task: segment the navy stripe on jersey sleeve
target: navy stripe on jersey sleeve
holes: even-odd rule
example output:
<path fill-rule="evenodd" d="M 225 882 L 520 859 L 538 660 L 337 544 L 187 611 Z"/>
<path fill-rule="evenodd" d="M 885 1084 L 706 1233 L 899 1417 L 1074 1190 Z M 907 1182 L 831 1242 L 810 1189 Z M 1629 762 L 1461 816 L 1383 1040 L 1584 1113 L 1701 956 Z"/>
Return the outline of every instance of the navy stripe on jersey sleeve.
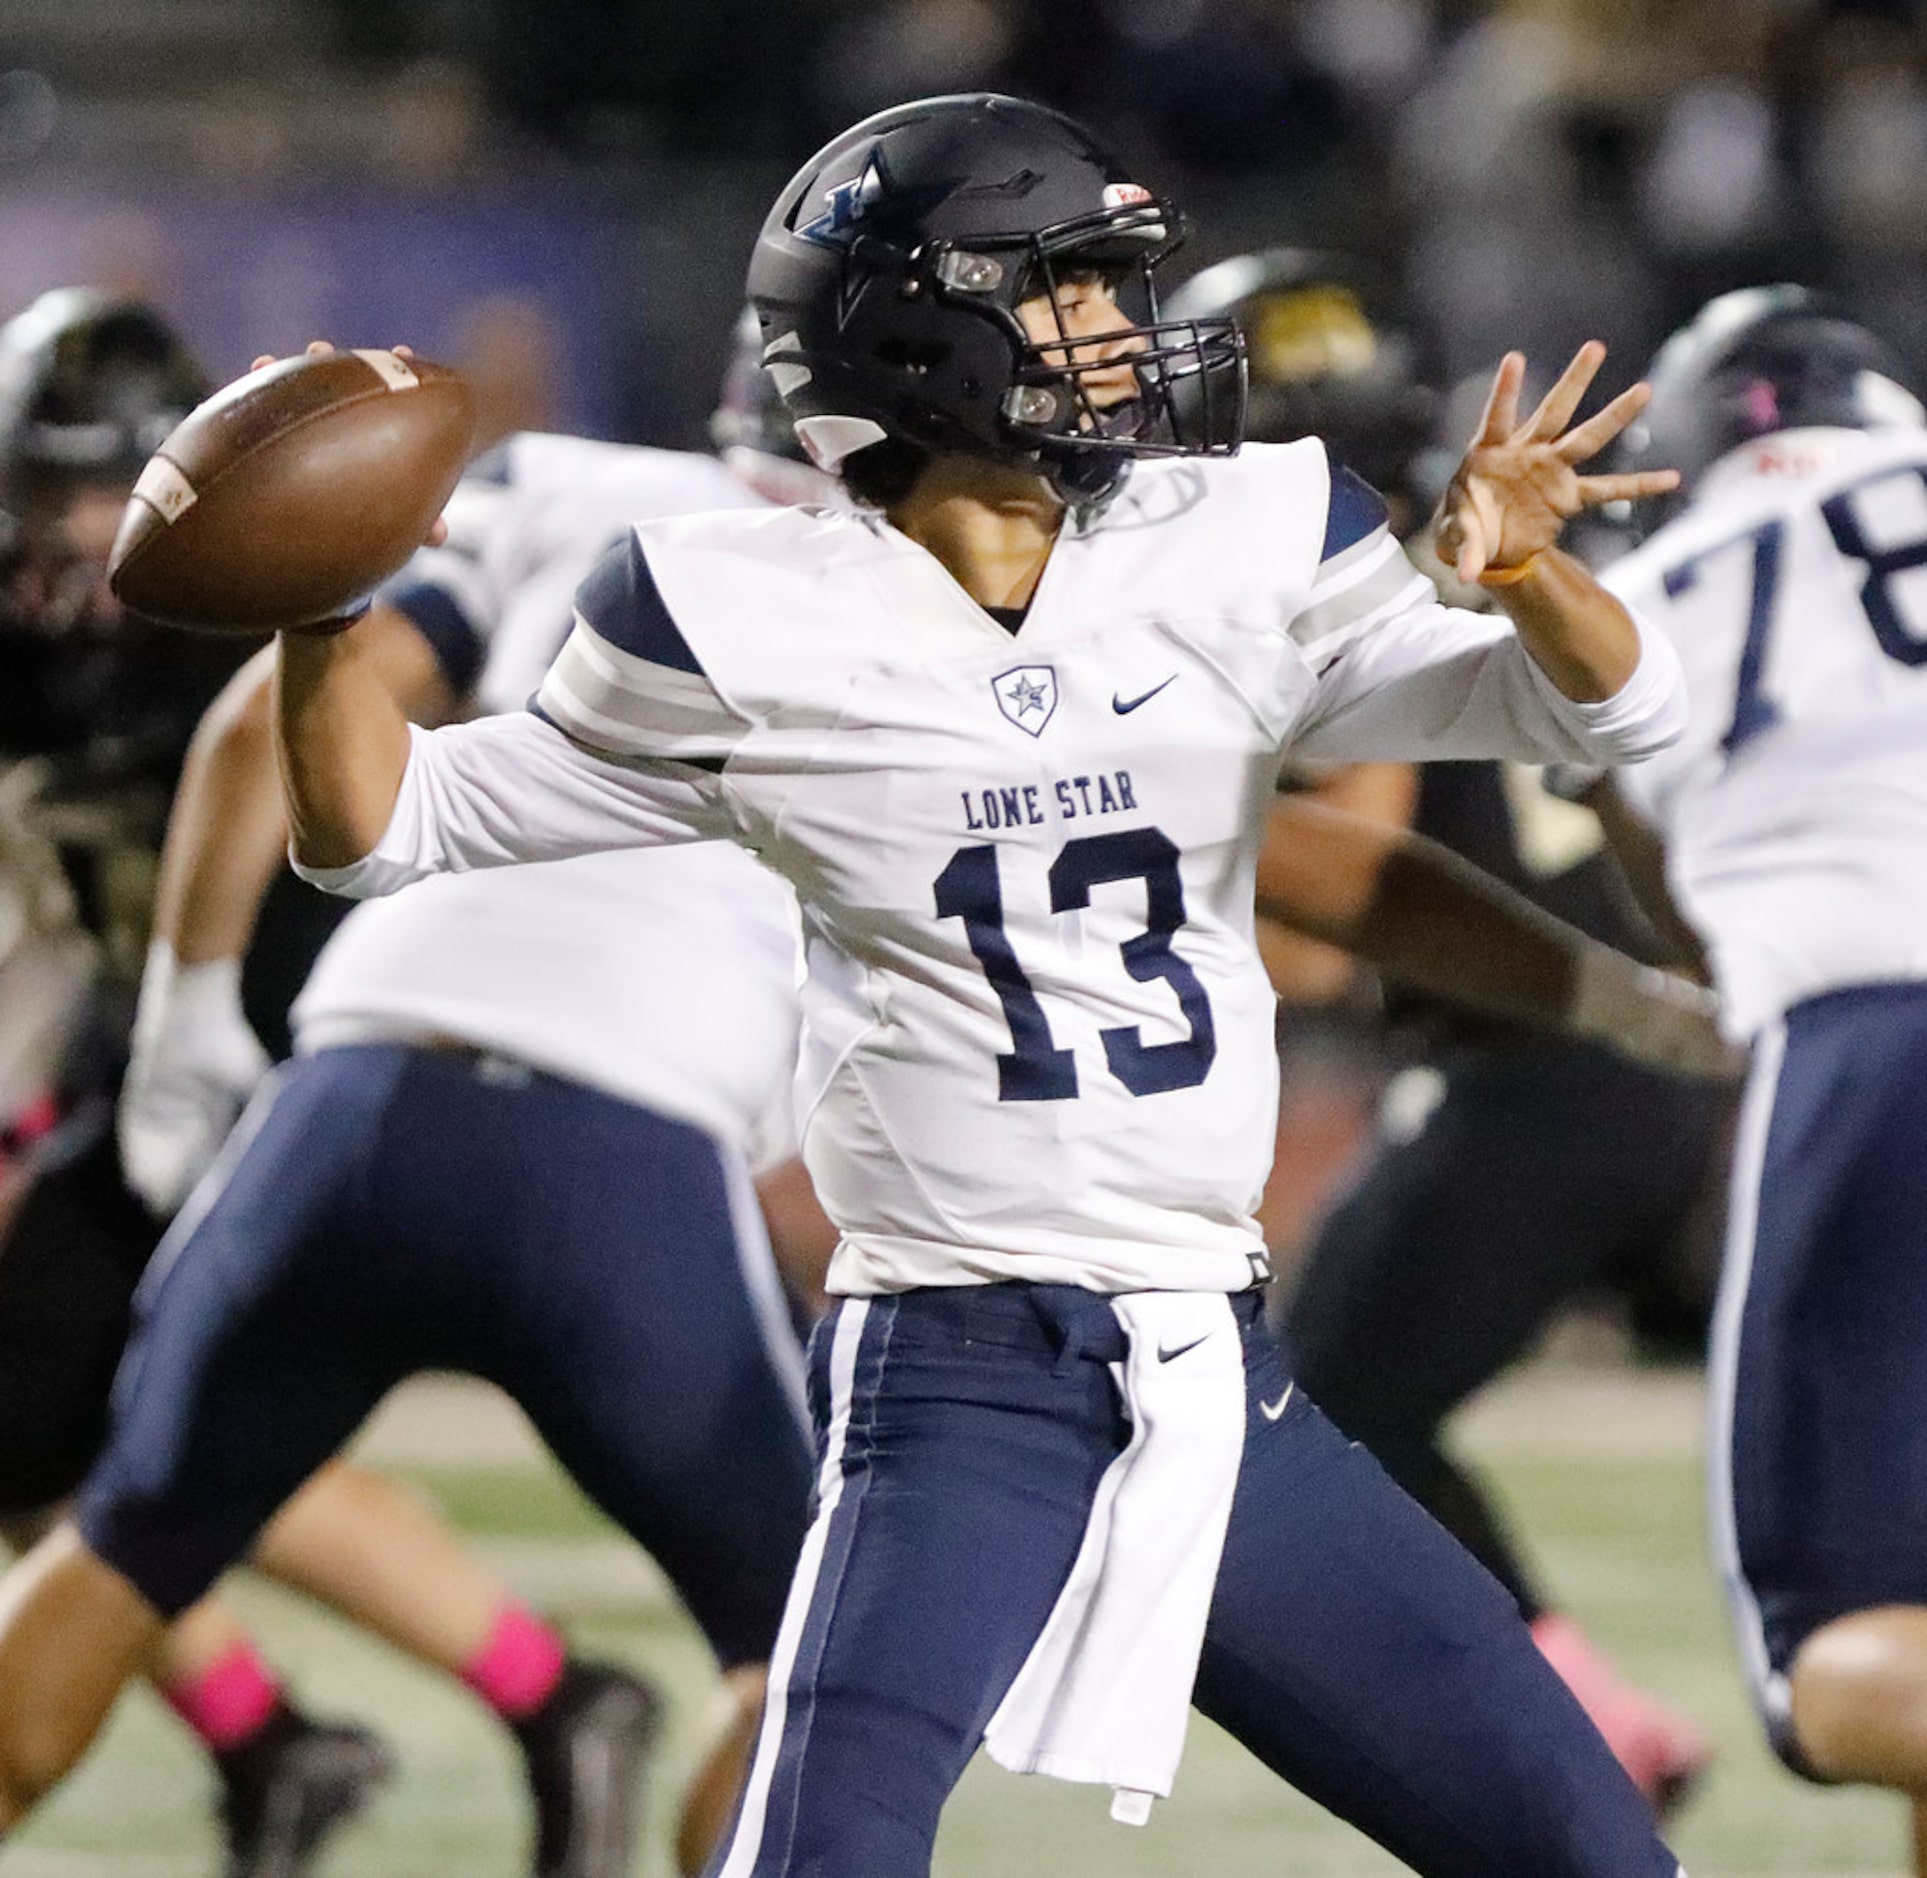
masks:
<path fill-rule="evenodd" d="M 471 461 L 462 474 L 465 482 L 507 486 L 514 482 L 513 466 L 508 441 L 503 441 L 493 446 Z"/>
<path fill-rule="evenodd" d="M 633 531 L 603 556 L 577 590 L 575 605 L 578 617 L 603 640 L 630 655 L 684 673 L 702 676 L 702 667 L 666 608 L 638 538 Z"/>
<path fill-rule="evenodd" d="M 484 663 L 486 643 L 454 596 L 444 587 L 421 580 L 400 580 L 381 590 L 379 599 L 407 617 L 432 650 L 449 685 L 458 696 L 465 696 L 473 689 Z"/>
<path fill-rule="evenodd" d="M 1369 631 L 1408 608 L 1436 601 L 1436 592 L 1408 559 L 1390 532 L 1386 504 L 1368 484 L 1338 463 L 1332 463 L 1324 540 L 1317 571 L 1303 607 L 1290 624 L 1290 634 L 1312 657 L 1320 670 L 1358 633 Z"/>
<path fill-rule="evenodd" d="M 1373 488 L 1350 470 L 1335 462 L 1331 465 L 1330 494 L 1325 534 L 1319 560 L 1327 561 L 1363 540 L 1388 523 L 1388 510 L 1383 500 Z"/>

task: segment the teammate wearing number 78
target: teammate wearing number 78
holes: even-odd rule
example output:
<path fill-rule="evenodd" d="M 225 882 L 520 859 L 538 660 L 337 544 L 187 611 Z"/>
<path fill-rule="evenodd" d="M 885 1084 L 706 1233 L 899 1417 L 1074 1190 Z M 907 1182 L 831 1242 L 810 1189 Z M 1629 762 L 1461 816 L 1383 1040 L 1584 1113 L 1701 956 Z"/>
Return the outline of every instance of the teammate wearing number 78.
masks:
<path fill-rule="evenodd" d="M 837 138 L 784 189 L 758 240 L 749 276 L 770 367 L 818 464 L 839 472 L 859 506 L 643 524 L 583 584 L 575 629 L 528 715 L 413 734 L 368 673 L 354 633 L 282 638 L 278 722 L 298 862 L 325 886 L 369 895 L 436 872 L 662 841 L 735 838 L 796 884 L 807 929 L 805 1156 L 842 1238 L 811 1360 L 821 1455 L 818 1511 L 790 1594 L 757 1758 L 720 1874 L 902 1878 L 927 1870 L 942 1802 L 980 1741 L 1006 1766 L 1109 1785 L 1132 1821 L 1171 1786 L 1191 1700 L 1289 1779 L 1427 1874 L 1674 1874 L 1647 1807 L 1543 1660 L 1499 1587 L 1296 1394 L 1262 1323 L 1263 1244 L 1251 1217 L 1273 1139 L 1272 999 L 1251 939 L 1254 860 L 1281 757 L 1504 756 L 1617 764 L 1661 748 L 1684 722 L 1677 661 L 1554 544 L 1585 503 L 1669 489 L 1671 476 L 1578 474 L 1641 405 L 1639 390 L 1567 429 L 1602 353 L 1588 346 L 1530 417 L 1515 412 L 1523 360 L 1509 358 L 1449 501 L 1444 535 L 1464 574 L 1495 583 L 1509 619 L 1448 611 L 1386 533 L 1382 505 L 1313 441 L 1240 454 L 1241 346 L 1227 322 L 1158 320 L 1153 276 L 1178 235 L 1177 212 L 1055 112 L 975 95 L 901 106 Z"/>
<path fill-rule="evenodd" d="M 1690 732 L 1652 765 L 1619 781 L 1618 792 L 1662 839 L 1673 900 L 1706 945 L 1731 1032 L 1755 1046 L 1732 1168 L 1726 1257 L 1712 1347 L 1711 1519 L 1750 1685 L 1773 1745 L 1797 1773 L 1896 1788 L 1914 1801 L 1915 1871 L 1927 1874 L 1927 1413 L 1921 1354 L 1927 1303 L 1927 760 L 1927 415 L 1879 340 L 1798 286 L 1744 289 L 1715 299 L 1657 355 L 1648 417 L 1632 451 L 1678 464 L 1687 477 L 1687 502 L 1607 575 L 1678 644 L 1695 708 Z"/>

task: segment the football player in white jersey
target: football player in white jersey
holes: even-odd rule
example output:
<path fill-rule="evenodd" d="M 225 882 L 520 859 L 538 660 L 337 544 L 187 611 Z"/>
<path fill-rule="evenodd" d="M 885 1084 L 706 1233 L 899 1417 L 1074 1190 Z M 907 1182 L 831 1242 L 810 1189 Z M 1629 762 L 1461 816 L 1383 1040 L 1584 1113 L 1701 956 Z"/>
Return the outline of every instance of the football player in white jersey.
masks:
<path fill-rule="evenodd" d="M 81 1486 L 76 1513 L 11 1580 L 16 1608 L 0 1652 L 0 1826 L 9 1825 L 76 1757 L 157 1629 L 249 1550 L 257 1530 L 403 1375 L 420 1367 L 472 1368 L 508 1386 L 588 1492 L 663 1563 L 725 1668 L 735 1718 L 688 1792 L 678 1847 L 684 1870 L 699 1869 L 741 1782 L 791 1566 L 803 1534 L 810 1474 L 801 1357 L 748 1183 L 750 1163 L 787 1154 L 798 966 L 793 897 L 727 843 L 665 853 L 592 855 L 549 870 L 455 880 L 352 913 L 323 953 L 294 1012 L 298 1056 L 262 1092 L 215 1174 L 197 1188 L 155 1262 L 103 1452 Z M 641 1756 L 656 1728 L 656 1697 L 626 1673 L 568 1659 L 555 1633 L 378 1479 L 327 1467 L 269 1527 L 269 1567 L 467 1683 L 502 1716 L 523 1750 L 536 1806 L 538 1878 L 614 1878 L 632 1863 Z M 461 701 L 519 710 L 568 631 L 572 587 L 634 516 L 760 504 L 716 459 L 549 436 L 517 436 L 474 469 L 450 505 L 449 536 L 391 583 L 362 633 L 398 699 L 435 718 Z M 121 1129 L 130 1174 L 160 1212 L 173 1212 L 206 1165 L 266 1060 L 239 1009 L 240 959 L 286 842 L 267 731 L 272 657 L 243 671 L 201 727 L 172 826 Z M 307 1836 L 276 1870 L 306 1869 Z"/>
<path fill-rule="evenodd" d="M 1745 288 L 1714 300 L 1658 354 L 1641 444 L 1685 472 L 1687 503 L 1608 573 L 1607 583 L 1675 639 L 1693 698 L 1692 728 L 1677 744 L 1616 787 L 1662 841 L 1672 899 L 1704 943 L 1732 1033 L 1755 1046 L 1732 1172 L 1727 1257 L 1713 1338 L 1713 1525 L 1752 1690 L 1773 1744 L 1796 1772 L 1895 1788 L 1914 1799 L 1916 1870 L 1927 1873 L 1927 1391 L 1921 1359 L 1927 1279 L 1927 760 L 1927 427 L 1886 346 L 1801 287 Z"/>
<path fill-rule="evenodd" d="M 1251 941 L 1252 866 L 1281 754 L 1638 759 L 1679 731 L 1676 664 L 1554 542 L 1582 505 L 1670 488 L 1669 475 L 1580 476 L 1643 399 L 1635 391 L 1568 431 L 1600 353 L 1588 347 L 1530 418 L 1515 412 L 1522 361 L 1508 359 L 1444 524 L 1462 573 L 1500 587 L 1511 624 L 1441 609 L 1385 533 L 1382 506 L 1312 443 L 1234 456 L 1242 397 L 1235 331 L 1125 310 L 1176 237 L 1175 212 L 1056 113 L 981 95 L 927 101 L 869 119 L 805 166 L 765 223 L 750 275 L 770 362 L 812 453 L 872 509 L 643 525 L 581 587 L 576 629 L 529 716 L 411 734 L 352 632 L 282 640 L 278 726 L 297 857 L 324 884 L 366 894 L 451 869 L 719 836 L 753 847 L 799 888 L 808 940 L 806 1157 L 842 1236 L 813 1360 L 822 1453 L 818 1510 L 786 1611 L 756 1763 L 721 1871 L 891 1878 L 926 1869 L 941 1803 L 980 1739 L 1007 1765 L 1112 1785 L 1119 1817 L 1141 1820 L 1173 1777 L 1190 1697 L 1301 1786 L 1426 1872 L 1674 1873 L 1643 1801 L 1536 1651 L 1506 1596 L 1295 1393 L 1261 1322 L 1262 1248 L 1250 1215 L 1271 1138 L 1270 1001 Z"/>
<path fill-rule="evenodd" d="M 414 735 L 369 673 L 354 633 L 282 639 L 278 725 L 297 859 L 325 885 L 370 894 L 434 873 L 639 843 L 730 837 L 796 884 L 807 930 L 805 1157 L 842 1236 L 812 1357 L 822 1453 L 818 1512 L 789 1598 L 757 1759 L 720 1872 L 895 1878 L 927 1868 L 941 1803 L 980 1740 L 1008 1765 L 1111 1785 L 1128 1820 L 1170 1787 L 1191 1697 L 1281 1772 L 1427 1873 L 1675 1873 L 1643 1800 L 1537 1651 L 1505 1594 L 1295 1393 L 1261 1321 L 1262 1247 L 1250 1215 L 1272 1135 L 1271 1001 L 1251 940 L 1252 865 L 1283 751 L 1343 758 L 1472 754 L 1636 760 L 1679 733 L 1677 664 L 1554 543 L 1586 503 L 1669 489 L 1671 476 L 1584 477 L 1576 469 L 1640 407 L 1643 390 L 1566 429 L 1600 354 L 1590 347 L 1523 421 L 1514 355 L 1448 500 L 1447 551 L 1501 592 L 1509 620 L 1444 610 L 1386 534 L 1382 505 L 1311 442 L 1234 456 L 1242 385 L 1234 329 L 1125 310 L 1176 236 L 1175 211 L 1056 113 L 979 95 L 922 102 L 867 120 L 805 165 L 767 219 L 750 271 L 766 352 L 806 444 L 869 510 L 703 518 L 640 527 L 578 591 L 578 625 L 529 714 Z"/>

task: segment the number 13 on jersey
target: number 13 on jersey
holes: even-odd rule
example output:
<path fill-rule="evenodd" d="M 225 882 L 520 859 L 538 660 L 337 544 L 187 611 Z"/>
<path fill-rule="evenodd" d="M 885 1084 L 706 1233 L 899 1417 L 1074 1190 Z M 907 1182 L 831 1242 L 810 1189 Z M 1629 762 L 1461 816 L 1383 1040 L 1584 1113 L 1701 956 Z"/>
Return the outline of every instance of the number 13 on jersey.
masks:
<path fill-rule="evenodd" d="M 1159 829 L 1143 827 L 1069 841 L 1051 865 L 1047 876 L 1053 915 L 1086 908 L 1096 885 L 1141 878 L 1146 890 L 1146 929 L 1121 943 L 1125 971 L 1141 983 L 1161 978 L 1170 988 L 1190 1029 L 1186 1038 L 1146 1045 L 1136 1026 L 1109 1027 L 1100 1033 L 1110 1071 L 1135 1095 L 1142 1096 L 1195 1086 L 1205 1079 L 1217 1052 L 1212 1010 L 1202 984 L 1170 943 L 1186 918 L 1176 847 Z M 934 883 L 938 917 L 962 919 L 970 949 L 999 999 L 1015 1047 L 997 1058 L 1001 1101 L 1067 1100 L 1079 1094 L 1073 1052 L 1057 1046 L 1043 1008 L 1005 930 L 997 848 L 983 845 L 958 849 Z"/>

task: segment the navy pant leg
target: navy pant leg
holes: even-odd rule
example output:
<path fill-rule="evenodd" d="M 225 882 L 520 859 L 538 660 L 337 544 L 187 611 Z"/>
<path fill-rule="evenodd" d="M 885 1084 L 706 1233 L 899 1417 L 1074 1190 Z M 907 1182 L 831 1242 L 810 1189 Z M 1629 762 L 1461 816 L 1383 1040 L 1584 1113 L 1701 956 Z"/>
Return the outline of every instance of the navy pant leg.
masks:
<path fill-rule="evenodd" d="M 1097 1483 L 1125 1437 L 1107 1372 L 1044 1331 L 1029 1287 L 1004 1286 L 845 1302 L 819 1328 L 812 1346 L 812 1383 L 824 1445 L 819 1505 L 784 1619 L 762 1738 L 731 1843 L 713 1869 L 719 1878 L 911 1878 L 928 1871 L 940 1810 L 1047 1618 L 1078 1551 Z M 1106 1305 L 1087 1299 L 1115 1335 Z"/>
<path fill-rule="evenodd" d="M 392 1121 L 383 1158 L 401 1171 L 386 1181 L 392 1230 L 442 1276 L 446 1322 L 464 1329 L 449 1358 L 503 1386 L 583 1490 L 661 1564 L 724 1666 L 768 1660 L 807 1521 L 813 1469 L 800 1344 L 787 1313 L 748 1179 L 701 1130 L 594 1091 L 541 1076 L 478 1077 L 468 1064 L 427 1056 L 410 1072 L 417 1097 Z M 440 1168 L 431 1193 L 403 1175 L 432 1155 Z"/>
<path fill-rule="evenodd" d="M 1274 1422 L 1288 1379 L 1260 1324 L 1247 1331 L 1248 1438 L 1197 1685 L 1196 1704 L 1278 1773 L 1429 1878 L 1674 1878 L 1677 1863 L 1656 1836 L 1650 1811 L 1569 1693 L 1539 1656 L 1510 1596 L 1357 1446 L 1348 1443 L 1298 1391 Z"/>
<path fill-rule="evenodd" d="M 1927 1603 L 1927 1367 L 1921 1357 L 1927 1285 L 1927 985 L 1858 985 L 1805 1000 L 1760 1039 L 1735 1157 L 1727 1261 L 1710 1373 L 1713 1419 L 1711 1490 L 1715 1535 L 1752 1694 L 1776 1750 L 1796 1772 L 1810 1775 L 1791 1732 L 1787 1674 L 1808 1635 L 1853 1610 Z"/>
<path fill-rule="evenodd" d="M 367 1147 L 395 1093 L 397 1053 L 336 1052 L 284 1066 L 256 1097 L 212 1174 L 166 1236 L 137 1296 L 138 1328 L 115 1380 L 110 1440 L 77 1496 L 76 1519 L 91 1548 L 124 1574 L 165 1617 L 185 1609 L 246 1552 L 269 1517 L 351 1434 L 391 1385 L 422 1360 L 367 1256 Z"/>

